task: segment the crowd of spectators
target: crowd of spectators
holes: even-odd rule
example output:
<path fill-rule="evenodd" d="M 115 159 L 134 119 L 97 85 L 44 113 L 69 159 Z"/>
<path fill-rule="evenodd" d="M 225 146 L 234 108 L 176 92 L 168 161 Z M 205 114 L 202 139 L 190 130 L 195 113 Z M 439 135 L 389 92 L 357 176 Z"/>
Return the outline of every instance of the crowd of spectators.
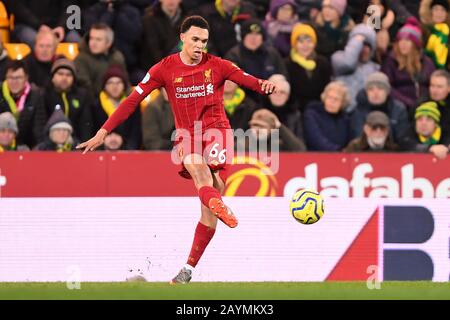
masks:
<path fill-rule="evenodd" d="M 3 0 L 7 13 L 14 16 L 14 27 L 9 35 L 10 43 L 25 43 L 32 51 L 23 59 L 10 59 L 5 44 L 0 41 L 0 152 L 18 150 L 36 150 L 73 151 L 77 143 L 91 137 L 144 76 L 149 68 L 166 56 L 180 51 L 179 27 L 184 17 L 196 13 L 207 19 L 211 28 L 207 51 L 231 61 L 247 72 L 259 78 L 269 79 L 277 84 L 279 91 L 269 96 L 260 96 L 229 81 L 225 82 L 224 107 L 233 129 L 249 130 L 259 137 L 270 129 L 279 129 L 278 142 L 281 151 L 376 152 L 429 152 L 441 159 L 448 155 L 450 142 L 450 62 L 448 53 L 450 26 L 450 0 L 255 0 L 107 0 L 61 1 Z M 166 93 L 161 88 L 146 104 L 139 106 L 129 119 L 105 138 L 104 150 L 170 150 L 174 121 Z M 68 9 L 72 4 L 81 8 L 81 25 L 78 29 L 67 28 Z M 56 53 L 58 45 L 64 42 L 77 43 L 78 53 L 74 59 Z"/>

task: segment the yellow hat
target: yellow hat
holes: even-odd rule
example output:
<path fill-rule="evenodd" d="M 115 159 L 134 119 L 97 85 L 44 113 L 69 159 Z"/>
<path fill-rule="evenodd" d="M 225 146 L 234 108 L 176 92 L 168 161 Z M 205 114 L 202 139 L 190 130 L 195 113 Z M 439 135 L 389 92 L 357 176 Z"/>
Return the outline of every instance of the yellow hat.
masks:
<path fill-rule="evenodd" d="M 301 23 L 297 23 L 293 28 L 291 35 L 291 47 L 295 47 L 297 41 L 299 36 L 304 35 L 311 37 L 315 45 L 317 42 L 317 36 L 315 31 L 310 25 Z"/>

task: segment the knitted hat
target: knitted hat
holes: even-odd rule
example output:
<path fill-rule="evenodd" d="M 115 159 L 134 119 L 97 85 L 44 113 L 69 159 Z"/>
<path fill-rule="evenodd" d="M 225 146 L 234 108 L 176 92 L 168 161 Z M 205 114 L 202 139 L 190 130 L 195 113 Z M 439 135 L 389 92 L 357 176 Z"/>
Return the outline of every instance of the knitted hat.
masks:
<path fill-rule="evenodd" d="M 415 114 L 415 119 L 417 119 L 422 116 L 427 116 L 431 118 L 437 123 L 439 124 L 441 118 L 441 114 L 438 108 L 438 107 L 437 103 L 433 101 L 423 103 L 416 109 Z"/>
<path fill-rule="evenodd" d="M 0 130 L 4 129 L 8 129 L 12 131 L 17 135 L 18 133 L 18 128 L 16 120 L 14 116 L 11 112 L 4 112 L 0 114 Z"/>
<path fill-rule="evenodd" d="M 128 76 L 126 72 L 121 66 L 117 65 L 111 65 L 106 71 L 103 77 L 102 88 L 104 88 L 108 80 L 113 77 L 117 77 L 121 79 L 126 87 L 128 83 Z"/>
<path fill-rule="evenodd" d="M 68 130 L 72 135 L 73 129 L 69 119 L 65 116 L 64 112 L 59 108 L 57 108 L 52 114 L 49 119 L 46 125 L 46 132 L 49 132 L 55 129 L 64 129 Z"/>
<path fill-rule="evenodd" d="M 401 29 L 397 32 L 396 39 L 398 41 L 404 39 L 408 39 L 414 42 L 417 47 L 420 48 L 422 47 L 422 34 L 419 22 L 413 15 L 406 20 L 406 22 Z"/>
<path fill-rule="evenodd" d="M 372 111 L 367 115 L 366 120 L 366 124 L 370 126 L 371 127 L 378 126 L 389 127 L 389 119 L 387 115 L 383 112 L 379 111 Z"/>
<path fill-rule="evenodd" d="M 345 13 L 345 12 L 347 5 L 347 0 L 329 0 L 329 5 L 337 11 L 340 17 L 342 17 Z"/>
<path fill-rule="evenodd" d="M 72 74 L 75 78 L 76 74 L 76 68 L 74 62 L 68 59 L 64 58 L 59 58 L 53 62 L 51 69 L 51 75 L 53 76 L 59 69 L 63 68 L 67 69 L 72 72 Z"/>
<path fill-rule="evenodd" d="M 379 72 L 374 72 L 367 77 L 365 83 L 365 88 L 366 90 L 370 87 L 375 85 L 380 87 L 384 89 L 389 94 L 391 90 L 391 86 L 388 78 L 385 73 Z"/>
<path fill-rule="evenodd" d="M 243 40 L 247 34 L 254 32 L 254 33 L 258 33 L 262 34 L 264 40 L 266 37 L 265 30 L 260 20 L 252 18 L 251 18 L 242 23 L 241 30 L 241 39 Z"/>
<path fill-rule="evenodd" d="M 273 19 L 277 19 L 276 18 L 279 8 L 287 4 L 291 5 L 294 11 L 294 13 L 296 12 L 298 7 L 297 6 L 296 2 L 293 0 L 271 0 L 270 5 L 270 13 Z"/>
<path fill-rule="evenodd" d="M 449 11 L 450 7 L 448 0 L 433 0 L 430 5 L 430 9 L 431 8 L 436 5 L 440 5 L 444 7 L 447 10 L 445 11 Z"/>
<path fill-rule="evenodd" d="M 317 36 L 315 30 L 310 25 L 302 23 L 297 23 L 293 28 L 291 35 L 291 47 L 295 47 L 296 44 L 299 37 L 300 36 L 304 35 L 308 36 L 313 40 L 314 44 L 317 44 Z"/>

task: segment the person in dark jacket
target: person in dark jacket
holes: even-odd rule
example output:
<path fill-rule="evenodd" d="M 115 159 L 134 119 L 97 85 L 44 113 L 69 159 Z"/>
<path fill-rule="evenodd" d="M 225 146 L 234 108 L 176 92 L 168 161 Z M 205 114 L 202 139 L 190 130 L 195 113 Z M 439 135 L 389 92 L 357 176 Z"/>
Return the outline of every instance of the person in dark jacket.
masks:
<path fill-rule="evenodd" d="M 384 112 L 378 111 L 372 111 L 367 115 L 362 134 L 358 137 L 352 140 L 343 150 L 345 152 L 393 152 L 398 150 L 399 146 L 395 144 L 390 133 L 390 124 L 388 116 Z"/>
<path fill-rule="evenodd" d="M 77 74 L 74 62 L 65 58 L 60 58 L 53 63 L 51 71 L 51 83 L 45 88 L 44 95 L 44 102 L 46 114 L 46 120 L 50 117 L 56 109 L 61 109 L 71 122 L 74 138 L 83 141 L 88 138 L 93 134 L 94 126 L 92 114 L 93 102 L 93 97 L 87 89 L 81 87 L 76 84 L 76 76 Z"/>
<path fill-rule="evenodd" d="M 181 23 L 186 16 L 186 13 L 181 3 L 181 0 L 162 0 L 147 8 L 142 20 L 143 26 L 143 38 L 140 59 L 140 65 L 142 69 L 147 70 L 166 56 L 169 55 L 179 42 L 179 30 Z"/>
<path fill-rule="evenodd" d="M 342 82 L 334 81 L 327 85 L 322 94 L 322 102 L 311 102 L 306 108 L 304 115 L 304 120 L 303 124 L 305 140 L 308 150 L 313 151 L 341 151 L 349 142 L 351 138 L 351 131 L 349 114 L 345 112 L 345 107 L 350 103 L 350 99 L 348 91 L 345 85 Z"/>
<path fill-rule="evenodd" d="M 29 78 L 30 82 L 41 88 L 43 88 L 48 85 L 51 79 L 51 68 L 54 61 L 56 59 L 57 39 L 54 33 L 50 31 L 39 31 L 36 36 L 33 52 L 25 58 L 25 62 L 27 63 L 29 72 Z"/>
<path fill-rule="evenodd" d="M 315 30 L 308 24 L 301 23 L 294 26 L 291 36 L 291 49 L 289 57 L 285 60 L 290 82 L 292 89 L 292 94 L 296 101 L 301 112 L 303 112 L 306 105 L 311 101 L 320 100 L 320 96 L 327 84 L 331 81 L 332 69 L 328 59 L 316 53 L 315 49 L 317 45 L 317 36 Z"/>
<path fill-rule="evenodd" d="M 442 69 L 438 69 L 433 72 L 430 79 L 430 83 L 428 93 L 421 98 L 420 101 L 421 102 L 433 101 L 437 103 L 441 116 L 440 125 L 442 129 L 444 135 L 450 135 L 450 75 L 448 71 Z"/>
<path fill-rule="evenodd" d="M 131 90 L 126 72 L 122 67 L 112 64 L 106 72 L 103 79 L 103 89 L 97 97 L 94 108 L 95 130 L 98 130 L 119 105 L 127 96 Z M 140 108 L 136 108 L 129 118 L 112 132 L 108 136 L 113 135 L 105 141 L 106 148 L 112 150 L 116 149 L 129 150 L 137 150 L 141 149 L 142 138 L 141 121 L 141 112 Z M 112 142 L 115 146 L 115 148 L 110 147 L 108 142 Z M 123 143 L 116 143 L 121 140 Z"/>
<path fill-rule="evenodd" d="M 265 79 L 269 78 L 272 74 L 281 74 L 287 77 L 287 70 L 282 58 L 276 49 L 269 44 L 264 42 L 266 38 L 266 34 L 263 28 L 261 21 L 255 19 L 251 19 L 244 22 L 241 29 L 242 37 L 242 42 L 234 47 L 225 55 L 225 59 L 229 60 L 233 62 L 246 72 L 258 78 Z M 258 101 L 260 97 L 259 95 L 250 90 L 246 90 L 246 93 L 256 101 Z"/>
<path fill-rule="evenodd" d="M 368 77 L 365 82 L 365 88 L 360 91 L 357 96 L 357 105 L 351 116 L 352 137 L 356 137 L 362 134 L 366 116 L 372 111 L 379 111 L 383 112 L 389 117 L 390 125 L 390 133 L 394 141 L 398 143 L 402 135 L 408 130 L 409 126 L 408 113 L 405 106 L 399 101 L 392 97 L 390 93 L 391 89 L 389 81 L 386 75 L 380 72 L 375 72 Z"/>
<path fill-rule="evenodd" d="M 61 109 L 56 109 L 51 116 L 48 121 L 45 128 L 46 136 L 44 140 L 36 146 L 33 150 L 40 151 L 50 151 L 63 152 L 74 151 L 77 144 L 77 140 L 73 138 L 72 134 L 73 132 L 73 128 L 69 120 Z"/>
<path fill-rule="evenodd" d="M 442 134 L 442 131 L 439 125 L 441 115 L 436 102 L 430 101 L 421 104 L 415 111 L 415 125 L 411 127 L 411 130 L 405 134 L 400 143 L 401 148 L 406 151 L 419 152 L 431 152 L 437 159 L 442 159 L 446 158 L 449 151 L 450 137 Z"/>
<path fill-rule="evenodd" d="M 210 36 L 208 44 L 208 52 L 221 57 L 224 57 L 229 50 L 241 41 L 242 37 L 239 31 L 244 21 L 252 18 L 256 18 L 256 7 L 249 1 L 239 0 L 241 1 L 231 0 L 218 0 L 216 1 L 212 1 L 191 12 L 194 14 L 199 14 L 207 20 L 210 26 Z"/>
<path fill-rule="evenodd" d="M 317 52 L 329 59 L 334 52 L 344 49 L 349 33 L 353 28 L 355 24 L 351 17 L 346 13 L 347 1 L 345 0 L 323 0 L 321 10 L 315 19 L 314 24 L 318 37 L 318 41 Z"/>
<path fill-rule="evenodd" d="M 37 143 L 45 125 L 46 121 L 41 91 L 35 86 L 28 82 L 28 74 L 27 67 L 23 60 L 9 61 L 6 67 L 6 79 L 2 82 L 2 86 L 0 94 L 0 113 L 7 112 L 11 112 L 18 120 L 18 128 L 19 133 L 17 137 L 17 144 L 26 144 L 29 148 L 33 148 Z"/>
<path fill-rule="evenodd" d="M 97 94 L 102 90 L 103 77 L 109 66 L 117 64 L 126 69 L 125 59 L 122 53 L 113 46 L 114 40 L 114 32 L 109 26 L 103 23 L 99 23 L 91 26 L 90 30 L 83 38 L 80 43 L 79 49 L 79 53 L 74 62 L 75 62 L 77 73 L 77 81 L 83 86 Z"/>
<path fill-rule="evenodd" d="M 291 88 L 290 84 L 284 76 L 280 74 L 273 74 L 268 80 L 275 84 L 277 87 L 277 91 L 268 96 L 263 99 L 262 106 L 275 114 L 282 124 L 291 130 L 298 138 L 303 139 L 302 115 L 295 100 L 291 95 Z"/>
<path fill-rule="evenodd" d="M 101 23 L 108 25 L 114 31 L 114 42 L 115 46 L 124 56 L 127 69 L 133 83 L 138 83 L 146 73 L 139 68 L 139 49 L 141 44 L 142 34 L 142 21 L 140 11 L 135 7 L 126 1 L 115 1 L 100 1 L 89 8 L 83 13 L 84 29 L 88 30 L 94 25 Z"/>

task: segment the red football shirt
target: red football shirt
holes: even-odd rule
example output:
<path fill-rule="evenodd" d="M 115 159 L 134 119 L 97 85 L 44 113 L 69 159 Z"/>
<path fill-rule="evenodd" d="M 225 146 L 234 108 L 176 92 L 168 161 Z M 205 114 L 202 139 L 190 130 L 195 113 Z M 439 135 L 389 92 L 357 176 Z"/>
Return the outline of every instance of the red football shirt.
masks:
<path fill-rule="evenodd" d="M 230 80 L 241 86 L 243 86 L 263 94 L 258 79 L 246 73 L 230 61 L 208 54 L 204 53 L 201 62 L 196 65 L 187 65 L 182 62 L 180 54 L 176 53 L 165 58 L 151 68 L 141 82 L 129 96 L 119 106 L 102 127 L 110 132 L 129 117 L 143 99 L 155 89 L 162 87 L 166 89 L 175 120 L 176 129 L 185 129 L 194 134 L 194 121 L 201 121 L 203 131 L 210 128 L 231 128 L 223 106 L 223 93 L 225 80 Z"/>

